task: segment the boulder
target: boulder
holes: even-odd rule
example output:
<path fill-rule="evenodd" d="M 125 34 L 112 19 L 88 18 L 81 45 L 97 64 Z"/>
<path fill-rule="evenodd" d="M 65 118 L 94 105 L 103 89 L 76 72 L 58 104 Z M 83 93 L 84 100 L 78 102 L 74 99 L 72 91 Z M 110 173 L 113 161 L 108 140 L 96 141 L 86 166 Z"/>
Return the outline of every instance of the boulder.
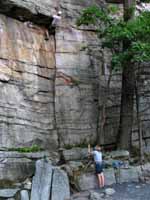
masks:
<path fill-rule="evenodd" d="M 90 200 L 103 200 L 104 194 L 105 193 L 100 193 L 92 191 L 91 190 L 90 196 Z"/>
<path fill-rule="evenodd" d="M 62 170 L 58 168 L 54 168 L 53 174 L 53 178 L 51 195 L 51 200 L 64 200 L 70 198 L 70 190 L 68 177 L 66 173 Z M 42 199 L 45 200 L 47 199 Z"/>
<path fill-rule="evenodd" d="M 109 196 L 113 195 L 116 191 L 112 188 L 108 188 L 106 189 L 105 190 L 105 194 Z"/>
<path fill-rule="evenodd" d="M 73 171 L 77 171 L 83 168 L 84 166 L 82 162 L 80 161 L 69 161 L 68 164 L 71 168 Z"/>
<path fill-rule="evenodd" d="M 36 163 L 36 170 L 34 178 L 33 176 L 31 195 L 31 200 L 50 200 L 48 199 L 55 200 L 63 200 L 69 198 L 70 198 L 70 190 L 68 177 L 65 171 L 61 170 L 60 168 L 54 167 L 52 166 L 50 161 L 43 159 L 42 160 L 38 160 Z"/>
<path fill-rule="evenodd" d="M 125 150 L 116 150 L 118 151 L 114 151 L 110 152 L 111 159 L 112 158 L 117 160 L 121 159 L 119 160 L 125 160 L 129 159 L 130 156 L 129 151 Z"/>
<path fill-rule="evenodd" d="M 120 169 L 120 183 L 127 182 L 138 182 L 139 180 L 139 173 L 136 167 L 131 167 L 127 169 Z"/>
<path fill-rule="evenodd" d="M 80 192 L 76 193 L 71 196 L 71 200 L 75 199 L 76 200 L 89 200 L 90 195 L 90 191 L 83 191 L 85 192 Z"/>
<path fill-rule="evenodd" d="M 18 188 L 14 189 L 0 189 L 0 198 L 9 198 L 14 197 L 19 190 Z"/>
<path fill-rule="evenodd" d="M 28 178 L 23 182 L 23 188 L 27 190 L 31 190 L 32 184 L 31 180 Z"/>
<path fill-rule="evenodd" d="M 23 190 L 20 192 L 21 200 L 29 200 L 29 194 L 27 190 Z"/>
<path fill-rule="evenodd" d="M 94 173 L 90 173 L 91 172 L 87 173 L 84 173 L 77 177 L 77 183 L 78 187 L 81 191 L 93 189 L 98 188 L 98 181 L 96 175 Z"/>
<path fill-rule="evenodd" d="M 148 164 L 142 165 L 142 169 L 141 173 L 140 180 L 144 181 L 148 183 L 150 183 L 150 163 L 146 163 Z"/>
<path fill-rule="evenodd" d="M 6 200 L 16 200 L 13 198 L 9 198 Z"/>
<path fill-rule="evenodd" d="M 49 200 L 50 196 L 50 192 L 52 180 L 52 168 L 51 163 L 42 159 L 43 160 L 38 160 L 36 163 L 36 167 L 35 176 L 33 178 L 32 185 L 31 196 L 31 200 Z"/>
<path fill-rule="evenodd" d="M 77 185 L 81 191 L 85 190 L 94 189 L 98 188 L 98 180 L 96 174 L 92 172 L 86 172 L 88 173 L 83 173 L 76 178 L 77 180 Z M 108 186 L 113 184 L 116 183 L 115 175 L 114 171 L 115 170 L 111 168 L 109 169 L 105 169 L 104 172 L 105 181 L 105 185 Z"/>
<path fill-rule="evenodd" d="M 26 158 L 9 158 L 5 157 L 7 158 L 1 158 L 0 167 L 0 185 L 7 184 L 7 182 L 12 183 L 15 181 L 22 181 L 29 177 L 30 177 L 34 174 L 35 166 L 34 168 L 35 163 L 34 161 Z"/>
<path fill-rule="evenodd" d="M 74 148 L 67 150 L 65 150 L 61 153 L 63 153 L 63 156 L 66 161 L 78 160 L 82 160 L 87 158 L 88 154 L 88 152 L 87 148 L 82 148 L 76 147 L 78 148 Z"/>
<path fill-rule="evenodd" d="M 0 151 L 0 159 L 9 158 L 21 158 L 36 159 L 41 159 L 45 157 L 51 156 L 51 155 L 48 151 L 32 152 L 27 153 L 14 151 L 8 151 L 8 149 L 5 149 L 5 151 L 3 150 L 4 151 Z"/>
<path fill-rule="evenodd" d="M 104 171 L 105 181 L 105 185 L 108 185 L 106 186 L 111 185 L 115 183 L 116 183 L 115 172 L 114 174 L 114 169 L 110 168 L 111 169 L 105 169 Z"/>

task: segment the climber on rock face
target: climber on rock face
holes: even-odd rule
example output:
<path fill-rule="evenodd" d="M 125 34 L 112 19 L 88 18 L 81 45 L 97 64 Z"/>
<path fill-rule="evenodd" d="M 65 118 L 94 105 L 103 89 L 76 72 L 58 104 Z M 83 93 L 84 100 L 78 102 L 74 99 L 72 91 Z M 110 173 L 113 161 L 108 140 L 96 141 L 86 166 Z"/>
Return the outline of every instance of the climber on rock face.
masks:
<path fill-rule="evenodd" d="M 54 34 L 55 32 L 55 28 L 58 26 L 61 19 L 61 16 L 62 12 L 60 11 L 58 11 L 56 15 L 55 13 L 52 17 L 53 17 L 53 19 L 50 26 L 46 32 L 46 35 L 45 40 L 49 40 L 49 34 Z"/>
<path fill-rule="evenodd" d="M 57 11 L 59 12 L 55 15 L 53 15 L 53 17 L 52 26 L 55 27 L 57 26 L 61 19 L 61 16 L 62 12 L 61 11 Z"/>
<path fill-rule="evenodd" d="M 3 28 L 3 24 L 0 23 L 0 33 L 3 33 L 4 29 Z"/>

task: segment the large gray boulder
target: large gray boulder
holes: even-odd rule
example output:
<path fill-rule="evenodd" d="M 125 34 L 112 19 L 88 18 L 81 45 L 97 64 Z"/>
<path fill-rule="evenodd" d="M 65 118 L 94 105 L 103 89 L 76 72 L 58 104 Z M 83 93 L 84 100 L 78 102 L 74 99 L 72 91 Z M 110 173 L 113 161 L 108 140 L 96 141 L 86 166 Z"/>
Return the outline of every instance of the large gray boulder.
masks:
<path fill-rule="evenodd" d="M 139 173 L 137 168 L 135 167 L 131 167 L 127 169 L 120 169 L 120 181 L 121 183 L 126 182 L 138 182 L 139 180 Z"/>
<path fill-rule="evenodd" d="M 103 200 L 104 198 L 103 199 L 104 195 L 105 194 L 97 192 L 93 191 L 91 191 L 90 196 L 90 200 Z"/>
<path fill-rule="evenodd" d="M 80 175 L 76 178 L 77 180 L 77 184 L 78 188 L 82 191 L 82 190 L 86 190 L 98 188 L 98 180 L 96 174 L 92 172 L 87 172 L 89 173 L 81 173 L 81 175 Z M 113 169 L 111 167 L 110 169 L 106 169 L 104 170 L 105 184 L 107 186 L 111 185 L 115 183 L 116 183 L 115 174 Z"/>
<path fill-rule="evenodd" d="M 29 200 L 29 194 L 27 190 L 23 190 L 20 192 L 21 200 Z"/>
<path fill-rule="evenodd" d="M 90 173 L 91 172 L 87 173 L 84 173 L 77 177 L 77 184 L 78 188 L 82 191 L 87 190 L 98 188 L 98 181 L 96 175 L 94 173 Z"/>
<path fill-rule="evenodd" d="M 17 189 L 0 189 L 0 198 L 9 198 L 14 197 L 19 190 L 20 189 L 15 188 Z"/>
<path fill-rule="evenodd" d="M 36 170 L 34 178 L 33 176 L 31 195 L 31 200 L 63 200 L 69 198 L 70 198 L 70 192 L 69 181 L 66 173 L 62 170 L 56 167 L 51 166 L 51 162 L 44 159 L 40 160 L 39 159 L 36 163 Z"/>
<path fill-rule="evenodd" d="M 43 158 L 42 160 L 38 160 L 36 163 L 36 169 L 35 176 L 33 178 L 31 194 L 31 200 L 49 200 L 50 196 L 50 192 L 52 180 L 52 168 L 51 163 L 46 161 Z"/>
<path fill-rule="evenodd" d="M 54 168 L 53 177 L 52 187 L 51 196 L 51 200 L 64 200 L 70 198 L 70 190 L 68 177 L 66 173 L 62 170 L 61 170 L 58 168 Z"/>
<path fill-rule="evenodd" d="M 33 176 L 35 168 L 35 166 L 34 168 L 35 163 L 34 161 L 26 158 L 9 158 L 5 157 L 7 158 L 1 158 L 0 161 L 0 185 L 3 184 L 7 184 L 9 181 L 9 185 L 12 181 L 12 183 L 15 181 L 22 181 L 29 177 Z"/>
<path fill-rule="evenodd" d="M 130 156 L 129 151 L 125 150 L 116 150 L 118 151 L 114 151 L 110 152 L 109 156 L 114 159 L 118 159 L 125 160 L 129 159 Z"/>
<path fill-rule="evenodd" d="M 142 164 L 142 169 L 140 178 L 141 180 L 146 182 L 149 183 L 150 183 L 150 163 L 148 163 L 143 165 Z"/>
<path fill-rule="evenodd" d="M 75 160 L 79 160 L 86 159 L 88 155 L 88 151 L 87 148 L 81 148 L 77 147 L 75 148 L 74 146 L 74 148 L 67 150 L 65 150 L 61 153 L 63 153 L 63 156 L 66 161 Z"/>
<path fill-rule="evenodd" d="M 114 169 L 110 168 L 111 169 L 106 169 L 104 170 L 105 184 L 105 185 L 109 186 L 107 185 L 111 185 L 115 183 L 116 183 L 115 172 L 114 174 Z"/>

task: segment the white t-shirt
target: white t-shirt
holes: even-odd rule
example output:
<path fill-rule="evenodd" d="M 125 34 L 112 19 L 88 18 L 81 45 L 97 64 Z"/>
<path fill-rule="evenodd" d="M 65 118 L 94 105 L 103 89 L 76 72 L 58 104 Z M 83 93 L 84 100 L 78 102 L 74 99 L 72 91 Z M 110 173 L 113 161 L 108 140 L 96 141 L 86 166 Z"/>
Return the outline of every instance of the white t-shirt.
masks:
<path fill-rule="evenodd" d="M 102 160 L 102 153 L 98 151 L 94 150 L 93 152 L 92 150 L 92 153 L 94 157 L 94 161 L 96 162 L 100 162 L 101 164 Z"/>
<path fill-rule="evenodd" d="M 52 24 L 54 26 L 58 25 L 59 21 L 61 20 L 61 16 L 55 15 L 53 15 L 53 19 Z"/>

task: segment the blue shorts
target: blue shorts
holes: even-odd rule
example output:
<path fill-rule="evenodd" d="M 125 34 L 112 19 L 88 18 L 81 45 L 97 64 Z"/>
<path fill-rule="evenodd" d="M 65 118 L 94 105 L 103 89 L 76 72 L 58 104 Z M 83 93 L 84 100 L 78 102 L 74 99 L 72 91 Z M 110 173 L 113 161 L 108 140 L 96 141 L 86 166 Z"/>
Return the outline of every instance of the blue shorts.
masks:
<path fill-rule="evenodd" d="M 99 174 L 103 172 L 103 168 L 102 163 L 95 163 L 95 166 L 96 174 Z"/>

